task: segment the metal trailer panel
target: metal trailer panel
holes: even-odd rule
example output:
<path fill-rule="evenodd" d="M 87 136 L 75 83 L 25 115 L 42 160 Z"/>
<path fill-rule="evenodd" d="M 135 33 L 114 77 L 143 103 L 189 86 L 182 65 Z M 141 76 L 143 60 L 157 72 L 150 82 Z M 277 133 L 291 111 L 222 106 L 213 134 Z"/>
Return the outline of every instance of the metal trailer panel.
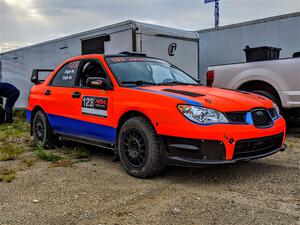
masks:
<path fill-rule="evenodd" d="M 177 66 L 181 69 L 195 78 L 198 78 L 199 72 L 199 67 L 198 63 L 199 59 L 198 52 L 198 46 L 199 40 L 198 33 L 193 31 L 188 31 L 166 27 L 136 22 L 138 30 L 136 32 L 138 37 L 137 39 L 140 44 L 138 47 L 139 50 L 146 53 L 150 56 L 155 57 L 161 58 Z M 174 51 L 174 55 L 169 55 L 168 49 L 171 44 L 176 44 L 176 50 Z"/>
<path fill-rule="evenodd" d="M 197 55 L 197 48 L 194 47 L 198 41 L 196 32 L 184 31 L 176 29 L 146 24 L 133 21 L 127 21 L 85 32 L 80 33 L 30 46 L 0 54 L 0 61 L 2 65 L 2 80 L 12 83 L 20 90 L 21 94 L 16 104 L 17 108 L 26 108 L 29 92 L 32 85 L 30 79 L 33 68 L 45 68 L 50 69 L 55 67 L 64 60 L 74 56 L 81 55 L 81 41 L 87 39 L 109 34 L 110 36 L 110 41 L 104 43 L 105 54 L 111 54 L 118 53 L 122 51 L 143 51 L 150 56 L 158 57 L 174 63 L 182 69 L 197 77 L 198 72 L 198 60 L 194 60 Z M 168 48 L 169 44 L 178 41 L 178 47 L 174 56 L 170 57 L 168 54 Z M 45 77 L 49 74 L 44 74 Z"/>
<path fill-rule="evenodd" d="M 54 68 L 67 59 L 81 54 L 81 39 L 88 38 L 103 34 L 104 33 L 93 32 L 93 33 L 81 36 L 82 37 L 72 37 L 68 39 L 65 39 L 38 45 L 31 47 L 8 52 L 0 55 L 0 59 L 2 68 L 2 81 L 14 84 L 20 91 L 20 96 L 16 104 L 16 108 L 24 108 L 27 106 L 27 102 L 30 89 L 32 85 L 30 81 L 31 73 L 34 68 L 45 68 L 49 69 Z M 132 30 L 127 28 L 127 30 L 119 31 L 120 32 L 110 33 L 110 42 L 105 42 L 105 52 L 116 53 L 122 51 L 132 51 Z"/>
<path fill-rule="evenodd" d="M 282 48 L 280 54 L 280 58 L 291 58 L 294 52 L 300 51 L 300 12 L 286 15 L 269 18 L 233 25 L 217 28 L 219 29 L 211 29 L 200 31 L 198 31 L 200 39 L 199 50 L 200 57 L 199 61 L 200 67 L 200 79 L 203 80 L 205 79 L 207 67 L 213 65 L 228 64 L 232 63 L 245 62 L 246 58 L 245 54 L 243 50 L 247 44 L 251 47 L 270 46 Z"/>
<path fill-rule="evenodd" d="M 190 75 L 197 79 L 198 79 L 198 42 L 181 39 L 169 38 L 164 38 L 156 36 L 146 35 L 143 34 L 141 38 L 142 38 L 142 50 L 148 54 L 154 57 L 161 58 L 175 65 Z M 174 43 L 175 43 L 177 47 L 174 55 L 172 56 L 168 55 L 168 50 L 169 46 Z"/>

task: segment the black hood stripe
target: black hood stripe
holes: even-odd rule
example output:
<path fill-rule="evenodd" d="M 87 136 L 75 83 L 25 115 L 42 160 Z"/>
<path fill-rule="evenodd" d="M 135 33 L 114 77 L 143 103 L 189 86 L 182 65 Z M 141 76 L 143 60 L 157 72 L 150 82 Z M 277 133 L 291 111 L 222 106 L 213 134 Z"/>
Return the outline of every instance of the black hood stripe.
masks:
<path fill-rule="evenodd" d="M 193 92 L 184 91 L 180 90 L 172 89 L 163 89 L 162 91 L 174 93 L 179 94 L 185 95 L 191 97 L 198 97 L 205 96 L 205 95 Z"/>

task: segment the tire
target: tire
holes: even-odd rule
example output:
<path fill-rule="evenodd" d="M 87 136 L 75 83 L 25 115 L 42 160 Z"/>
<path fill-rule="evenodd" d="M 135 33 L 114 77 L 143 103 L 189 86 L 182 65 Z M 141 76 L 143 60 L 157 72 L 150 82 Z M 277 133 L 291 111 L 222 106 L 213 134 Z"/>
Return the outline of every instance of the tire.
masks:
<path fill-rule="evenodd" d="M 6 115 L 5 111 L 1 105 L 0 106 L 0 124 L 4 123 Z"/>
<path fill-rule="evenodd" d="M 36 143 L 46 149 L 53 148 L 58 140 L 56 136 L 55 136 L 46 116 L 44 112 L 40 110 L 35 113 L 32 123 L 32 126 L 33 136 Z"/>
<path fill-rule="evenodd" d="M 121 162 L 123 166 L 127 173 L 135 177 L 142 178 L 151 177 L 159 174 L 164 170 L 164 165 L 162 162 L 161 150 L 162 146 L 156 133 L 153 127 L 146 118 L 140 117 L 133 117 L 126 121 L 121 128 L 118 137 L 118 150 Z"/>
<path fill-rule="evenodd" d="M 283 108 L 282 108 L 280 100 L 270 93 L 265 91 L 259 90 L 254 90 L 250 92 L 261 95 L 268 98 L 274 102 L 278 108 L 278 109 L 281 115 L 283 112 Z"/>

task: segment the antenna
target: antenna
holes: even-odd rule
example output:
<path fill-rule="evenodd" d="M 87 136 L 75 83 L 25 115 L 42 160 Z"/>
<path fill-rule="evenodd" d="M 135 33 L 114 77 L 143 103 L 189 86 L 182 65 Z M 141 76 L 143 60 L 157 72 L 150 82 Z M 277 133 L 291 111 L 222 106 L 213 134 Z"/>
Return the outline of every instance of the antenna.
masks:
<path fill-rule="evenodd" d="M 218 28 L 219 26 L 219 0 L 204 0 L 204 2 L 205 4 L 213 2 L 215 2 L 214 17 L 215 15 L 215 28 Z"/>

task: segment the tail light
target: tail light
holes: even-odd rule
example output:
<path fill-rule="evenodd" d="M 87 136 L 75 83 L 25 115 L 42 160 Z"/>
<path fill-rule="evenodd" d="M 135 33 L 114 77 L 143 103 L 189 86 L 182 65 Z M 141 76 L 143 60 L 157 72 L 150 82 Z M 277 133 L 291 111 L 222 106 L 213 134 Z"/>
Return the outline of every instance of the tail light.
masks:
<path fill-rule="evenodd" d="M 213 70 L 209 70 L 208 72 L 207 70 L 207 78 L 206 82 L 207 86 L 211 87 L 213 85 L 214 79 L 214 71 Z"/>

